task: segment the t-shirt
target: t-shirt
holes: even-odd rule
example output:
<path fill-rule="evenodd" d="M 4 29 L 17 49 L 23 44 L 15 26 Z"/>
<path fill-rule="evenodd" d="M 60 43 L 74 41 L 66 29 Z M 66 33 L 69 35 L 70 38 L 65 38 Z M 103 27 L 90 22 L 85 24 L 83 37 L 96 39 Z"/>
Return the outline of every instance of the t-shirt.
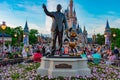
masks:
<path fill-rule="evenodd" d="M 116 58 L 116 56 L 114 55 L 112 55 L 108 57 L 109 61 L 114 61 Z"/>
<path fill-rule="evenodd" d="M 91 57 L 101 59 L 101 55 L 98 53 L 96 53 L 91 55 L 93 56 Z"/>
<path fill-rule="evenodd" d="M 69 52 L 69 51 L 68 47 L 65 47 L 64 52 L 66 54 L 70 53 Z"/>
<path fill-rule="evenodd" d="M 94 53 L 93 55 L 92 53 L 93 61 L 93 62 L 97 64 L 100 63 L 101 55 L 98 53 Z"/>
<path fill-rule="evenodd" d="M 25 49 L 23 49 L 22 54 L 23 58 L 27 58 L 27 54 L 25 50 Z"/>
<path fill-rule="evenodd" d="M 87 58 L 86 54 L 84 53 L 83 52 L 80 56 L 83 58 Z"/>
<path fill-rule="evenodd" d="M 38 53 L 34 53 L 33 58 L 34 61 L 37 62 L 41 62 L 42 54 Z"/>

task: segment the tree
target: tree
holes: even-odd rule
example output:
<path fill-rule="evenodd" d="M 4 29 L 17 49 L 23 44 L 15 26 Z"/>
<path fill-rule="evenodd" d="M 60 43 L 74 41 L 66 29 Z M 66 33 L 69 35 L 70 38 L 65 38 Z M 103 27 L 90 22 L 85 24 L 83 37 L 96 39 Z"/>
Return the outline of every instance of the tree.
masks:
<path fill-rule="evenodd" d="M 120 29 L 118 28 L 111 28 L 111 33 L 112 31 L 111 36 L 111 42 L 114 48 L 114 46 L 120 47 Z M 114 33 L 116 36 L 113 36 Z"/>
<path fill-rule="evenodd" d="M 20 26 L 18 26 L 14 28 L 11 28 L 11 32 L 12 40 L 12 45 L 18 45 L 18 47 L 23 40 L 23 28 Z M 15 35 L 16 35 L 16 36 L 15 37 Z"/>
<path fill-rule="evenodd" d="M 13 28 L 12 28 L 8 26 L 7 26 L 5 30 L 4 29 L 4 34 L 8 34 L 13 38 L 12 35 L 13 35 Z M 0 30 L 1 34 L 3 32 L 1 28 Z M 8 45 L 8 42 L 6 42 L 5 45 Z M 13 40 L 12 38 L 12 42 Z M 10 43 L 9 42 L 9 44 L 10 44 Z"/>
<path fill-rule="evenodd" d="M 103 45 L 105 40 L 104 35 L 101 35 L 100 33 L 96 35 L 96 43 L 102 45 Z"/>
<path fill-rule="evenodd" d="M 18 26 L 14 28 L 12 28 L 9 26 L 8 25 L 4 31 L 5 34 L 7 34 L 11 35 L 12 39 L 12 40 L 11 44 L 15 46 L 16 45 L 20 46 L 20 45 L 24 44 L 22 43 L 23 41 L 23 30 L 22 26 Z M 29 35 L 29 40 L 30 44 L 34 44 L 37 43 L 37 36 L 36 35 L 38 34 L 38 30 L 34 29 L 31 29 Z M 0 29 L 0 33 L 2 33 L 3 32 L 1 28 Z M 15 35 L 16 33 L 16 37 Z"/>
<path fill-rule="evenodd" d="M 114 46 L 120 47 L 120 29 L 118 28 L 111 28 L 111 46 L 113 50 Z M 97 34 L 96 43 L 101 45 L 104 44 L 105 38 L 104 39 L 104 34 Z M 114 33 L 116 36 L 113 36 Z"/>
<path fill-rule="evenodd" d="M 38 34 L 38 30 L 34 29 L 31 29 L 29 33 L 29 40 L 30 44 L 35 44 L 39 41 L 38 40 L 36 35 Z"/>

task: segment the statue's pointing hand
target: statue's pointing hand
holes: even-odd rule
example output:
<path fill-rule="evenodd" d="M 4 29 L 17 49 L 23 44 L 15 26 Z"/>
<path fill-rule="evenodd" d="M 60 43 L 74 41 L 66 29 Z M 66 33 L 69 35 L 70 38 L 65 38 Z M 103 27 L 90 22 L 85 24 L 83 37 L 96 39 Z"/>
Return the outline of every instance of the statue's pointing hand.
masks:
<path fill-rule="evenodd" d="M 43 4 L 43 8 L 46 8 L 46 6 L 47 5 Z"/>

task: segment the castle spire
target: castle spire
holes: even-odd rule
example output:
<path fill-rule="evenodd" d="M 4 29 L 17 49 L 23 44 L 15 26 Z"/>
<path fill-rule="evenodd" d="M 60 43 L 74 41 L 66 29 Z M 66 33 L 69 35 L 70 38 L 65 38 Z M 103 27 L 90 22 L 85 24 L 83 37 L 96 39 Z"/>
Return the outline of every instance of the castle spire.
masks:
<path fill-rule="evenodd" d="M 69 11 L 69 7 L 67 7 L 67 11 Z"/>
<path fill-rule="evenodd" d="M 70 5 L 69 3 L 70 9 L 70 16 L 72 16 L 73 8 L 73 0 L 70 0 Z"/>
<path fill-rule="evenodd" d="M 105 30 L 105 34 L 111 34 L 111 32 L 108 20 L 107 19 Z"/>
<path fill-rule="evenodd" d="M 74 7 L 74 16 L 76 16 L 76 12 Z"/>
<path fill-rule="evenodd" d="M 83 34 L 86 35 L 87 35 L 87 32 L 85 26 L 84 27 Z"/>
<path fill-rule="evenodd" d="M 80 26 L 79 28 L 79 23 L 77 27 L 78 33 L 82 33 L 82 30 Z"/>
<path fill-rule="evenodd" d="M 77 27 L 79 29 L 80 28 L 79 25 L 79 23 Z"/>
<path fill-rule="evenodd" d="M 27 19 L 26 21 L 24 29 L 24 32 L 28 33 L 29 31 L 28 24 L 27 23 Z"/>
<path fill-rule="evenodd" d="M 82 31 L 86 31 L 86 30 L 84 25 L 84 30 Z"/>
<path fill-rule="evenodd" d="M 107 18 L 106 28 L 109 29 L 110 29 L 109 23 Z"/>

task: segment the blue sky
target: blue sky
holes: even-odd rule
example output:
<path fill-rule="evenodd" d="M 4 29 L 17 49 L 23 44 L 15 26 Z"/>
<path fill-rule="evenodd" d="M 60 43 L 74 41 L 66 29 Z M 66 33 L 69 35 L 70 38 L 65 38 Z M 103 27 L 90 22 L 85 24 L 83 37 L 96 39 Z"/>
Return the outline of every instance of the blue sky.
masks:
<path fill-rule="evenodd" d="M 51 18 L 47 17 L 43 11 L 42 6 L 43 3 L 45 3 L 50 11 L 54 11 L 56 10 L 56 6 L 57 4 L 61 4 L 63 6 L 63 10 L 64 10 L 68 7 L 69 3 L 70 0 L 0 0 L 0 21 L 2 24 L 2 21 L 6 21 L 6 24 L 9 26 L 13 27 L 20 26 L 24 27 L 26 19 L 28 21 L 28 25 L 31 30 L 32 28 L 36 29 L 41 33 L 50 33 L 51 22 Z M 107 18 L 109 21 L 110 27 L 119 28 L 120 28 L 120 9 L 119 9 L 120 7 L 119 2 L 120 4 L 120 0 L 73 0 L 74 2 L 74 7 L 76 11 L 78 22 L 81 28 L 83 29 L 84 24 L 85 25 L 89 35 L 90 37 L 94 32 L 94 30 L 96 34 L 99 33 L 103 34 Z"/>

